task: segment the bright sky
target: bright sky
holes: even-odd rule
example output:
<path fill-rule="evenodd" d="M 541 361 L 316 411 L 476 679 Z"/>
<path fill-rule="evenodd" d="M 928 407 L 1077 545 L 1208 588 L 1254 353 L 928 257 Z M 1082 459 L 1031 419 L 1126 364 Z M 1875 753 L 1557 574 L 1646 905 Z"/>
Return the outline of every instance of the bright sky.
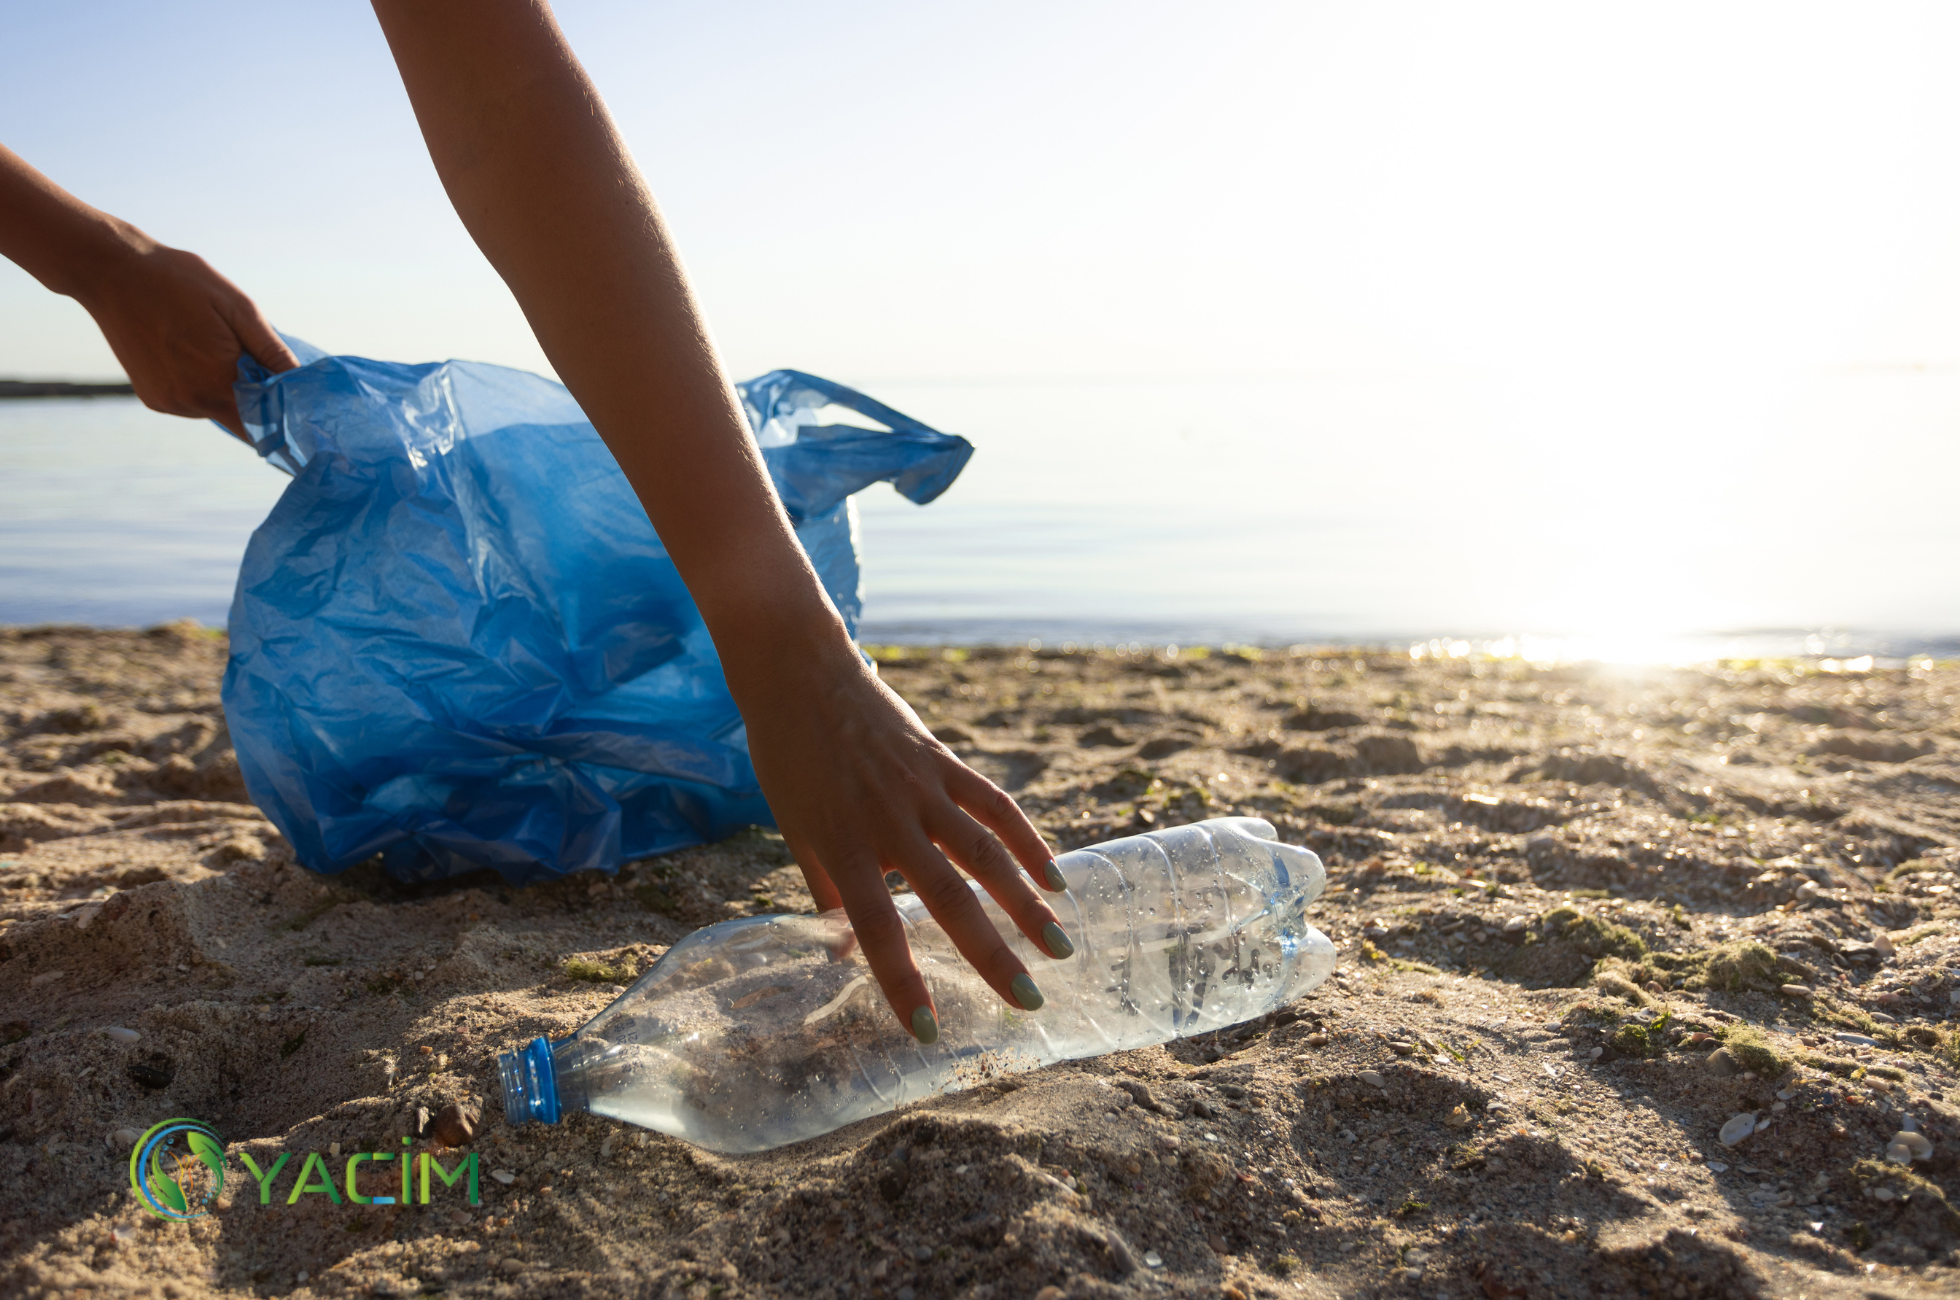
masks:
<path fill-rule="evenodd" d="M 795 363 L 860 376 L 1213 373 L 1379 366 L 1695 364 L 1724 370 L 1816 362 L 1960 360 L 1960 11 L 1951 6 L 1146 4 L 646 3 L 568 0 L 559 12 L 673 221 L 735 370 Z M 77 193 L 215 261 L 291 329 L 336 349 L 416 359 L 454 354 L 538 366 L 527 331 L 444 202 L 372 16 L 363 5 L 185 3 L 18 6 L 0 56 L 0 137 Z M 79 313 L 10 271 L 0 283 L 0 369 L 86 375 L 113 369 Z"/>
<path fill-rule="evenodd" d="M 1354 5 L 1270 3 L 741 4 L 566 0 L 558 11 L 669 215 L 732 370 L 743 376 L 786 364 L 873 386 L 938 379 L 1383 373 L 1456 404 L 1382 465 L 1477 485 L 1498 483 L 1506 546 L 1559 549 L 1575 525 L 1630 585 L 1596 593 L 1595 621 L 1630 599 L 1680 597 L 1695 559 L 1783 529 L 1800 550 L 1828 530 L 1870 538 L 1948 509 L 1955 399 L 1846 397 L 1843 381 L 1960 368 L 1960 6 L 1945 4 Z M 522 320 L 461 229 L 436 182 L 372 15 L 360 4 L 101 3 L 15 7 L 0 54 L 0 139 L 85 198 L 215 262 L 289 330 L 330 349 L 413 361 L 456 355 L 544 368 Z M 81 312 L 0 263 L 0 375 L 95 376 L 115 368 Z M 1714 588 L 1686 623 L 1725 621 Z"/>

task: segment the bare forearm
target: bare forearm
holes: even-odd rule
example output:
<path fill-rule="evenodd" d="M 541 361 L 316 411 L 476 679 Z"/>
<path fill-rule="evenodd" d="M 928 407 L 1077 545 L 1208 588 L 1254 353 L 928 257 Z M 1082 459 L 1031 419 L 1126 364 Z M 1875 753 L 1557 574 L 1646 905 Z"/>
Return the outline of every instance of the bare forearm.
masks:
<path fill-rule="evenodd" d="M 68 193 L 7 148 L 0 146 L 0 254 L 24 269 L 51 292 L 81 297 L 105 265 L 148 239 L 138 231 Z"/>
<path fill-rule="evenodd" d="M 781 510 L 655 204 L 598 96 L 544 7 L 522 0 L 374 0 L 440 177 L 470 234 L 510 287 L 547 355 L 609 446 L 643 502 L 727 657 L 759 626 L 785 622 L 819 632 L 836 622 Z"/>

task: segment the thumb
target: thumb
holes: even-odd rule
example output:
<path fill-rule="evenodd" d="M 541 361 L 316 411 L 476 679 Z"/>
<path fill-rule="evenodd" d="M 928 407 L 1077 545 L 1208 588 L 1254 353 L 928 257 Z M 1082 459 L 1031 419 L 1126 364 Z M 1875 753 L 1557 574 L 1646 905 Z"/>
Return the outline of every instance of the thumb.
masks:
<path fill-rule="evenodd" d="M 299 364 L 296 357 L 254 303 L 246 299 L 231 312 L 229 322 L 244 350 L 269 372 L 278 373 L 296 368 Z"/>

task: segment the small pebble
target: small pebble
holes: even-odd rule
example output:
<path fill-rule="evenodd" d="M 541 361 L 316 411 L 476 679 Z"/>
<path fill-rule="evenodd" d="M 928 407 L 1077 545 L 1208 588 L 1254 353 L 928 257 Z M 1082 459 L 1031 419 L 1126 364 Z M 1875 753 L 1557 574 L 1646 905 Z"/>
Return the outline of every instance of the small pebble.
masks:
<path fill-rule="evenodd" d="M 1362 1070 L 1357 1074 L 1360 1081 L 1373 1087 L 1385 1090 L 1387 1085 L 1384 1077 L 1380 1072 L 1373 1070 Z"/>
<path fill-rule="evenodd" d="M 1896 954 L 1896 945 L 1889 935 L 1883 931 L 1879 931 L 1873 936 L 1872 945 L 1882 957 L 1889 957 Z"/>
<path fill-rule="evenodd" d="M 1466 1107 L 1458 1103 L 1444 1118 L 1444 1123 L 1451 1127 L 1463 1127 L 1471 1124 L 1471 1117 Z"/>
<path fill-rule="evenodd" d="M 1146 1250 L 1143 1255 L 1143 1263 L 1148 1267 L 1154 1269 L 1163 1267 L 1164 1260 L 1155 1250 Z"/>
<path fill-rule="evenodd" d="M 111 1027 L 105 1031 L 108 1037 L 119 1043 L 132 1044 L 140 1040 L 141 1036 L 139 1031 L 123 1027 Z"/>
<path fill-rule="evenodd" d="M 1590 1059 L 1597 1060 L 1604 1055 L 1604 1047 L 1593 1047 L 1588 1054 Z"/>
<path fill-rule="evenodd" d="M 106 1137 L 106 1144 L 112 1149 L 118 1149 L 127 1150 L 133 1146 L 141 1136 L 140 1131 L 127 1127 L 112 1130 Z"/>
<path fill-rule="evenodd" d="M 438 1143 L 447 1147 L 459 1147 L 469 1144 L 475 1136 L 474 1118 L 457 1103 L 451 1102 L 441 1108 L 428 1128 L 429 1135 Z"/>
<path fill-rule="evenodd" d="M 516 1176 L 509 1171 L 500 1169 L 492 1171 L 490 1176 L 499 1183 L 508 1186 L 515 1182 Z"/>
<path fill-rule="evenodd" d="M 1893 1159 L 1900 1163 L 1909 1163 L 1914 1160 L 1925 1161 L 1931 1158 L 1933 1151 L 1932 1143 L 1924 1134 L 1914 1131 L 1902 1130 L 1894 1135 L 1888 1148 L 1888 1159 Z M 1900 1159 L 1892 1154 L 1896 1150 L 1903 1150 L 1906 1154 L 1906 1159 Z"/>
<path fill-rule="evenodd" d="M 1719 1174 L 1728 1172 L 1730 1166 L 1723 1162 L 1717 1161 L 1710 1161 L 1706 1163 L 1706 1168 L 1713 1173 Z"/>
<path fill-rule="evenodd" d="M 1751 1135 L 1757 1127 L 1753 1114 L 1743 1113 L 1734 1116 L 1721 1127 L 1718 1138 L 1723 1145 L 1732 1147 Z"/>
<path fill-rule="evenodd" d="M 507 1257 L 501 1261 L 498 1267 L 499 1271 L 506 1275 L 516 1275 L 525 1271 L 525 1264 L 519 1259 L 512 1257 Z"/>
<path fill-rule="evenodd" d="M 1799 983 L 1787 983 L 1780 987 L 1779 992 L 1786 997 L 1798 999 L 1807 999 L 1813 997 L 1814 991 L 1810 986 Z"/>
<path fill-rule="evenodd" d="M 337 1141 L 330 1144 L 329 1153 L 331 1156 L 338 1157 L 341 1152 L 341 1144 Z"/>
<path fill-rule="evenodd" d="M 1894 1199 L 1896 1194 L 1891 1187 L 1882 1186 L 1872 1189 L 1871 1194 L 1873 1198 L 1883 1202 L 1888 1202 Z"/>
<path fill-rule="evenodd" d="M 1526 916 L 1513 916 L 1506 921 L 1503 927 L 1503 933 L 1513 934 L 1526 929 L 1530 923 Z"/>
<path fill-rule="evenodd" d="M 1308 1035 L 1305 1040 L 1306 1045 L 1317 1048 L 1326 1046 L 1330 1040 L 1328 1034 L 1316 1032 Z"/>

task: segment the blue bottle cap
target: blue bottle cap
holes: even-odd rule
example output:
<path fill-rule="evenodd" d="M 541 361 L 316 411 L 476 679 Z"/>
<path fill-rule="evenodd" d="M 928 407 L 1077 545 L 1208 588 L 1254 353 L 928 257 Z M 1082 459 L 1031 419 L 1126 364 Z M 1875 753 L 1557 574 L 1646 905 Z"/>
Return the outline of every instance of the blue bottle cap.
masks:
<path fill-rule="evenodd" d="M 531 1121 L 556 1124 L 561 1117 L 552 1046 L 544 1037 L 538 1037 L 520 1051 L 499 1054 L 499 1063 L 507 1123 L 516 1125 Z"/>

